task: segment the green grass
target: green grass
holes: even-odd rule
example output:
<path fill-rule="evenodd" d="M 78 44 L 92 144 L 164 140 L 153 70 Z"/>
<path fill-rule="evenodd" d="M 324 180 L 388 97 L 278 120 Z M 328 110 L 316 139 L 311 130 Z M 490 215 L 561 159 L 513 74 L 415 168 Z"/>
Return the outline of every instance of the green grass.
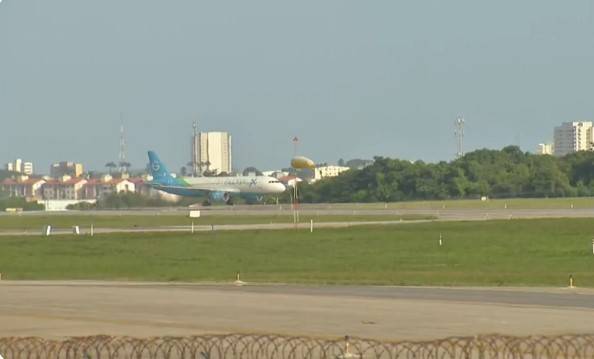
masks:
<path fill-rule="evenodd" d="M 39 229 L 46 225 L 51 225 L 55 228 L 69 228 L 76 225 L 83 227 L 88 227 L 92 224 L 97 228 L 122 228 L 174 226 L 189 226 L 193 221 L 195 225 L 226 224 L 256 224 L 279 223 L 293 223 L 293 214 L 273 215 L 209 215 L 195 219 L 191 219 L 186 215 L 179 214 L 125 215 L 73 215 L 51 214 L 40 214 L 38 215 L 20 215 L 0 216 L 0 230 L 16 230 Z M 396 221 L 401 219 L 406 220 L 433 219 L 433 216 L 425 215 L 377 215 L 301 215 L 301 222 L 309 222 L 311 218 L 316 222 L 349 222 L 372 221 Z"/>
<path fill-rule="evenodd" d="M 117 234 L 77 237 L 0 237 L 0 271 L 6 279 L 83 279 L 181 281 L 232 281 L 237 270 L 241 271 L 243 281 L 261 282 L 357 284 L 519 286 L 566 286 L 569 274 L 574 274 L 577 286 L 594 287 L 594 257 L 591 246 L 594 223 L 592 219 L 556 219 L 552 220 L 514 220 L 502 221 L 433 223 L 317 230 L 313 233 L 291 230 L 275 231 L 211 232 L 194 234 Z M 439 233 L 443 234 L 444 246 L 438 247 Z"/>
<path fill-rule="evenodd" d="M 499 199 L 491 199 L 484 201 L 477 199 L 430 201 L 412 201 L 385 203 L 329 204 L 333 208 L 383 209 L 429 209 L 433 210 L 444 209 L 503 209 L 507 207 L 509 209 L 570 209 L 572 205 L 576 209 L 594 209 L 594 197 L 578 197 L 576 198 L 521 198 Z"/>

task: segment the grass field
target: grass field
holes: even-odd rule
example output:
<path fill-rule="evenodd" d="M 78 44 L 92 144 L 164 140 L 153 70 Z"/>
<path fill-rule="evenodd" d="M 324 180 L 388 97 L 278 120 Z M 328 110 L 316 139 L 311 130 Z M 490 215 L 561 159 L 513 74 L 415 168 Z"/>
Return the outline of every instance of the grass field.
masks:
<path fill-rule="evenodd" d="M 42 214 L 40 215 L 20 215 L 0 216 L 0 230 L 17 230 L 40 229 L 47 224 L 55 228 L 69 228 L 76 225 L 83 227 L 88 227 L 92 224 L 97 228 L 133 228 L 137 227 L 144 228 L 168 226 L 189 226 L 193 221 L 195 225 L 246 224 L 293 223 L 293 214 L 265 215 L 210 215 L 190 220 L 186 214 L 170 214 L 160 215 L 156 214 L 142 215 L 76 215 Z M 316 222 L 345 222 L 409 220 L 432 219 L 435 216 L 425 215 L 384 215 L 380 214 L 366 215 L 309 215 L 301 214 L 301 222 L 309 222 L 311 218 Z"/>
<path fill-rule="evenodd" d="M 447 209 L 502 209 L 506 208 L 511 209 L 568 209 L 572 208 L 579 209 L 594 209 L 594 197 L 579 197 L 575 198 L 521 198 L 499 199 L 489 199 L 483 202 L 479 199 L 457 200 L 429 201 L 414 201 L 383 203 L 332 204 L 330 206 L 334 208 L 342 208 L 340 207 L 367 209 L 426 209 L 437 210 L 446 208 Z"/>
<path fill-rule="evenodd" d="M 594 258 L 591 240 L 594 230 L 594 219 L 549 219 L 545 220 L 511 220 L 504 221 L 432 223 L 319 230 L 313 233 L 292 230 L 277 231 L 213 232 L 195 234 L 115 234 L 90 237 L 8 237 L 0 238 L 0 271 L 6 279 L 90 279 L 178 281 L 232 281 L 237 270 L 242 272 L 242 281 L 257 282 L 424 285 L 549 286 L 566 286 L 569 274 L 573 274 L 578 286 L 594 287 Z M 440 233 L 443 237 L 444 246 L 437 245 Z"/>

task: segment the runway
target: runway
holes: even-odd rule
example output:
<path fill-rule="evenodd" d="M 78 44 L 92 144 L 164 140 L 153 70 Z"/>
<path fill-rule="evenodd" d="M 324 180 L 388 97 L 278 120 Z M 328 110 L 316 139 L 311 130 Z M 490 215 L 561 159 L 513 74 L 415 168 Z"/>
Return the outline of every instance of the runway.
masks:
<path fill-rule="evenodd" d="M 519 335 L 581 333 L 592 333 L 594 318 L 594 291 L 586 289 L 450 288 L 335 286 L 250 285 L 239 287 L 228 285 L 109 282 L 70 282 L 0 282 L 0 336 L 28 336 L 57 337 L 102 334 L 140 336 L 185 335 L 211 333 L 271 333 L 333 337 L 348 335 L 381 339 L 428 339 L 452 336 L 495 333 Z"/>
<path fill-rule="evenodd" d="M 499 219 L 558 218 L 583 218 L 594 217 L 594 208 L 510 209 L 505 208 L 485 209 L 480 208 L 468 209 L 445 208 L 437 209 L 416 209 L 370 208 L 362 204 L 301 204 L 299 211 L 302 215 L 315 216 L 333 215 L 338 216 L 382 216 L 421 215 L 432 216 L 439 220 L 478 220 Z M 288 205 L 240 205 L 236 206 L 222 206 L 198 208 L 204 218 L 213 215 L 220 216 L 246 216 L 253 215 L 257 216 L 278 215 L 292 216 L 292 208 Z M 187 215 L 191 209 L 185 208 L 149 208 L 147 209 L 71 211 L 57 212 L 21 212 L 18 216 L 29 216 L 48 215 L 65 216 L 72 215 L 95 216 L 109 215 L 113 216 L 142 215 L 150 216 Z M 14 216 L 15 214 L 0 212 L 0 216 Z"/>
<path fill-rule="evenodd" d="M 399 216 L 414 215 L 433 216 L 436 220 L 447 221 L 506 219 L 560 218 L 587 218 L 594 217 L 594 208 L 590 209 L 523 209 L 447 209 L 376 209 L 360 208 L 356 206 L 316 205 L 309 205 L 301 208 L 299 212 L 303 215 L 317 216 L 330 215 L 357 216 L 390 215 Z M 290 216 L 291 210 L 285 207 L 271 208 L 270 206 L 254 207 L 243 206 L 236 208 L 228 208 L 212 209 L 203 211 L 204 216 L 213 215 L 273 215 L 283 214 Z"/>

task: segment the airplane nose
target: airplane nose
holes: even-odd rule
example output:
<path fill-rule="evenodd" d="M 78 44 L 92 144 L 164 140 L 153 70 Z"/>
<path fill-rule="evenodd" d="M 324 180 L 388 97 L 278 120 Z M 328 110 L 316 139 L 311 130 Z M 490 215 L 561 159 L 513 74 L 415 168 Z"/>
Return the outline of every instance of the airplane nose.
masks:
<path fill-rule="evenodd" d="M 280 192 L 282 192 L 286 191 L 286 186 L 284 184 L 280 183 L 278 183 L 278 188 Z"/>

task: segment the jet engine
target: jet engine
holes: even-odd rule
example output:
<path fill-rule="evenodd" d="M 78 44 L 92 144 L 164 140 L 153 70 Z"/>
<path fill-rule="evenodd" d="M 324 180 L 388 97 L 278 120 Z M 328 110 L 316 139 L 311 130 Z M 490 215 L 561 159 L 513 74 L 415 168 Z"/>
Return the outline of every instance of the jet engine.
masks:
<path fill-rule="evenodd" d="M 211 191 L 210 196 L 211 201 L 216 202 L 224 202 L 227 204 L 232 204 L 232 200 L 231 196 L 229 192 L 212 192 Z"/>

